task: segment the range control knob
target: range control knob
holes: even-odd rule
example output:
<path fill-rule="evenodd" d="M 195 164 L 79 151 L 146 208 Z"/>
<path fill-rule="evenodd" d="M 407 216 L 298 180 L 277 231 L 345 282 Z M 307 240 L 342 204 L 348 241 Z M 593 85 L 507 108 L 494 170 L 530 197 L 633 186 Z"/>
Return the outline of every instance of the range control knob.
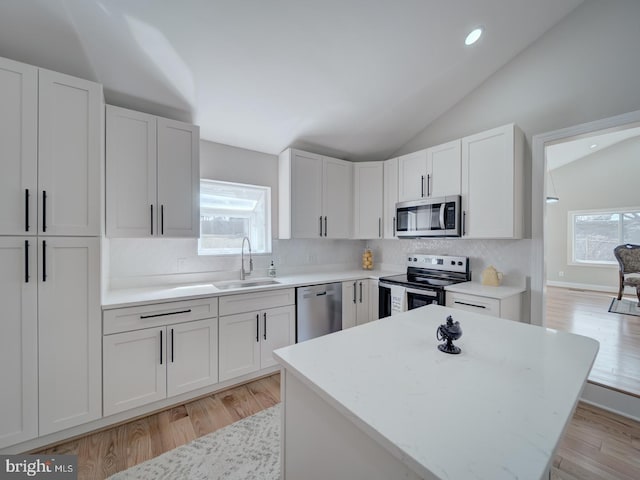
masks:
<path fill-rule="evenodd" d="M 451 265 L 455 265 L 455 261 L 451 261 Z"/>
<path fill-rule="evenodd" d="M 460 260 L 458 263 L 459 266 L 462 266 L 463 264 L 462 260 L 461 262 Z"/>

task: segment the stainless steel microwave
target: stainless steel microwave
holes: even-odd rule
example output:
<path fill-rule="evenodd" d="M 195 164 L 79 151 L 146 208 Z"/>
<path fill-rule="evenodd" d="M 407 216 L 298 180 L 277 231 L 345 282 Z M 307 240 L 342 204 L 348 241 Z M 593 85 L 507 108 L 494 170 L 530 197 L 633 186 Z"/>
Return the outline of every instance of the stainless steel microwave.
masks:
<path fill-rule="evenodd" d="M 396 204 L 396 233 L 398 237 L 414 238 L 419 237 L 461 237 L 461 221 L 460 217 L 461 197 L 457 195 L 444 197 L 424 199 L 413 201 L 400 202 Z"/>

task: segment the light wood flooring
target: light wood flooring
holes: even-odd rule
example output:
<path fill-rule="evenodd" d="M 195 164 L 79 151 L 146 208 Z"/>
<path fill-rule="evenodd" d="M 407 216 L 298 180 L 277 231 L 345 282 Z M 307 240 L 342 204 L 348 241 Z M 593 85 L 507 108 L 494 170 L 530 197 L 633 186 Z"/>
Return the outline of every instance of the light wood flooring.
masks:
<path fill-rule="evenodd" d="M 101 480 L 111 475 L 190 441 L 280 402 L 279 375 L 277 374 L 250 383 L 190 402 L 186 404 L 125 424 L 85 436 L 37 453 L 64 454 L 78 454 L 79 480 Z M 640 423 L 619 416 L 585 404 L 579 404 L 558 449 L 551 478 L 555 480 L 640 479 Z"/>
<path fill-rule="evenodd" d="M 600 349 L 589 377 L 589 381 L 609 388 L 640 397 L 640 317 L 607 312 L 614 294 L 609 293 L 551 287 L 547 287 L 546 304 L 546 327 L 579 334 L 594 338 L 600 342 Z M 637 297 L 624 297 L 637 301 Z"/>

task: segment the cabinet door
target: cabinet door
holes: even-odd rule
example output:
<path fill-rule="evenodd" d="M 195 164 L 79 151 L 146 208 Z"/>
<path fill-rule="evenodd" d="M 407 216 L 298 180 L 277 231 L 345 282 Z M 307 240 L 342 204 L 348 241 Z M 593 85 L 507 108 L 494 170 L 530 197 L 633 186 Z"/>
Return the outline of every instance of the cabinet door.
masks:
<path fill-rule="evenodd" d="M 377 320 L 379 319 L 379 293 L 378 282 L 377 280 L 369 279 L 368 281 L 367 279 L 369 295 L 368 301 L 369 305 L 369 317 L 370 321 Z"/>
<path fill-rule="evenodd" d="M 167 326 L 167 360 L 168 364 L 167 377 L 167 395 L 171 396 L 186 392 L 217 383 L 218 379 L 218 318 L 212 318 L 193 322 L 183 323 Z"/>
<path fill-rule="evenodd" d="M 273 358 L 272 352 L 279 348 L 287 346 L 295 343 L 295 306 L 291 305 L 282 307 L 270 309 L 261 313 L 261 355 L 260 367 L 264 368 L 276 365 L 277 363 Z"/>
<path fill-rule="evenodd" d="M 106 106 L 106 235 L 112 237 L 149 237 L 158 233 L 158 208 L 156 204 L 156 117 L 151 115 L 111 106 Z"/>
<path fill-rule="evenodd" d="M 197 126 L 158 117 L 157 122 L 158 147 L 157 158 L 157 175 L 160 235 L 171 237 L 188 237 L 195 238 L 199 237 L 199 182 L 200 178 L 199 163 L 199 127 Z"/>
<path fill-rule="evenodd" d="M 449 195 L 459 195 L 461 191 L 461 141 L 459 139 L 448 143 L 427 149 L 427 180 L 426 185 L 428 197 L 441 197 Z"/>
<path fill-rule="evenodd" d="M 38 166 L 39 197 L 38 224 L 39 232 L 48 235 L 96 236 L 101 234 L 100 210 L 101 196 L 100 163 L 101 159 L 102 87 L 92 82 L 41 69 L 39 73 L 39 121 Z"/>
<path fill-rule="evenodd" d="M 0 58 L 0 224 L 0 235 L 20 235 L 36 233 L 37 177 L 37 121 L 38 117 L 37 94 L 37 69 L 31 66 Z"/>
<path fill-rule="evenodd" d="M 325 157 L 324 168 L 323 202 L 324 218 L 324 237 L 344 239 L 352 237 L 353 213 L 353 164 L 346 161 Z"/>
<path fill-rule="evenodd" d="M 425 196 L 426 192 L 427 157 L 426 149 L 399 157 L 398 200 L 399 201 L 417 200 Z"/>
<path fill-rule="evenodd" d="M 370 321 L 369 290 L 368 280 L 359 280 L 356 285 L 357 305 L 356 324 L 359 325 L 366 323 Z"/>
<path fill-rule="evenodd" d="M 323 189 L 322 185 L 323 163 L 321 156 L 293 150 L 291 161 L 291 238 L 319 238 L 323 234 L 322 201 Z"/>
<path fill-rule="evenodd" d="M 99 238 L 39 237 L 38 244 L 39 352 L 39 415 L 40 435 L 44 435 L 96 419 L 101 416 L 101 321 L 100 312 L 100 268 Z"/>
<path fill-rule="evenodd" d="M 397 238 L 396 233 L 396 204 L 398 201 L 398 157 L 384 161 L 384 175 L 383 173 L 384 181 L 383 193 L 384 195 L 384 207 L 383 222 L 384 226 L 383 233 L 385 239 L 390 239 Z"/>
<path fill-rule="evenodd" d="M 103 336 L 104 376 L 104 415 L 106 416 L 166 398 L 166 379 L 167 360 L 166 349 L 166 327 L 159 327 L 129 332 Z"/>
<path fill-rule="evenodd" d="M 260 369 L 260 339 L 259 332 L 260 312 L 255 312 L 245 313 L 220 317 L 219 322 L 219 377 L 220 381 L 226 380 L 256 371 Z"/>
<path fill-rule="evenodd" d="M 383 196 L 383 166 L 382 162 L 362 162 L 354 165 L 354 227 L 354 238 L 369 239 L 373 239 L 382 238 Z"/>
<path fill-rule="evenodd" d="M 38 409 L 37 384 L 38 380 L 37 349 L 37 285 L 36 270 L 37 260 L 35 239 L 28 237 L 0 237 L 0 304 L 2 308 L 2 318 L 0 322 L 0 397 L 0 448 L 22 442 L 36 437 L 38 433 L 38 425 L 37 421 Z"/>
<path fill-rule="evenodd" d="M 515 149 L 515 126 L 511 124 L 462 139 L 462 186 L 463 236 L 477 238 L 520 238 L 522 234 L 522 157 L 519 147 L 517 156 Z M 521 132 L 517 140 L 518 146 L 522 144 Z"/>
<path fill-rule="evenodd" d="M 347 281 L 342 283 L 342 330 L 356 326 L 357 304 L 357 281 Z"/>

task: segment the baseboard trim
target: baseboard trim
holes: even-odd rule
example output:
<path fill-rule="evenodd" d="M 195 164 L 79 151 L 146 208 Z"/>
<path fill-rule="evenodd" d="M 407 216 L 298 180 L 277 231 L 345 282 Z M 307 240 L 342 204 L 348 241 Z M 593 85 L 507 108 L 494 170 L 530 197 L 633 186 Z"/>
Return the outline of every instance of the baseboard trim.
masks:
<path fill-rule="evenodd" d="M 581 401 L 586 403 L 634 420 L 640 422 L 640 398 L 629 394 L 624 393 L 592 383 L 587 382 L 582 394 Z"/>
<path fill-rule="evenodd" d="M 570 282 L 551 281 L 547 281 L 546 284 L 548 286 L 566 288 L 581 290 L 604 292 L 613 294 L 617 296 L 618 290 L 617 286 L 605 285 L 597 285 L 580 283 Z M 635 289 L 625 288 L 624 294 L 635 295 Z"/>

